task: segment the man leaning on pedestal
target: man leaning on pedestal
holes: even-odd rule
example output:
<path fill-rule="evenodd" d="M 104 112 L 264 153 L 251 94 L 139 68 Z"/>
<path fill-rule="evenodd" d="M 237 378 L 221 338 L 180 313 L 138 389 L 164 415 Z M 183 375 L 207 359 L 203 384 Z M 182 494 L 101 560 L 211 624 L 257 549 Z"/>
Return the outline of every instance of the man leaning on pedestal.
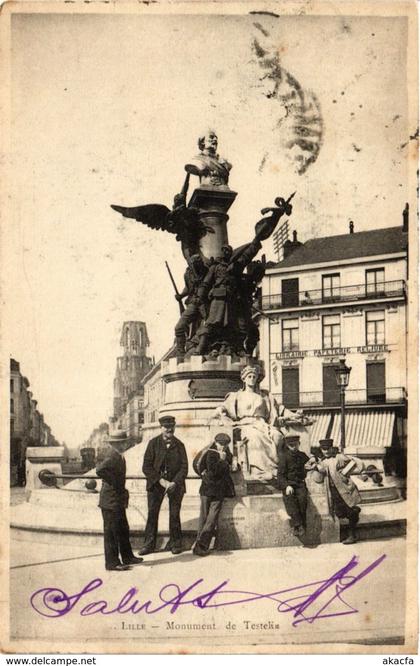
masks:
<path fill-rule="evenodd" d="M 308 497 L 308 493 L 305 481 L 308 469 L 311 469 L 309 457 L 303 452 L 299 450 L 300 436 L 285 436 L 284 448 L 279 450 L 278 459 L 278 485 L 283 494 L 283 498 L 286 511 L 289 516 L 294 535 L 301 537 L 305 534 L 306 526 L 306 517 Z"/>
<path fill-rule="evenodd" d="M 201 466 L 203 470 L 200 474 L 202 481 L 200 489 L 200 513 L 198 531 L 196 541 L 192 550 L 195 555 L 203 556 L 208 554 L 212 538 L 216 532 L 220 512 L 225 498 L 235 496 L 234 484 L 230 474 L 230 470 L 232 462 L 232 455 L 229 449 L 230 437 L 224 433 L 218 433 L 202 459 Z"/>
<path fill-rule="evenodd" d="M 327 475 L 330 496 L 332 513 L 340 519 L 349 519 L 349 533 L 347 537 L 342 543 L 346 545 L 351 545 L 357 542 L 356 527 L 359 521 L 361 510 L 359 506 L 361 499 L 360 492 L 350 476 L 360 474 L 364 469 L 364 464 L 358 458 L 334 451 L 333 439 L 321 439 L 320 443 L 321 459 L 315 461 L 312 468 L 320 473 L 324 479 Z"/>
<path fill-rule="evenodd" d="M 160 418 L 161 434 L 149 441 L 145 452 L 142 470 L 147 479 L 148 515 L 146 527 L 144 544 L 139 553 L 141 556 L 155 551 L 159 514 L 163 499 L 167 494 L 169 502 L 169 524 L 170 538 L 167 547 L 174 554 L 182 553 L 182 538 L 180 516 L 181 505 L 183 496 L 186 490 L 185 481 L 188 471 L 188 462 L 184 444 L 174 436 L 176 421 L 173 416 L 165 415 Z"/>

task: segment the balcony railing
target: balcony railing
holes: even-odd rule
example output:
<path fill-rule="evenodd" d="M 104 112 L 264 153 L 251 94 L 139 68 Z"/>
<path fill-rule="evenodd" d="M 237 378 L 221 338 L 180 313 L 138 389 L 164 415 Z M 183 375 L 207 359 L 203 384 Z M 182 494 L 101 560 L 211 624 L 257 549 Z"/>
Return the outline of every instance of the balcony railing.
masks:
<path fill-rule="evenodd" d="M 262 297 L 262 307 L 266 310 L 325 304 L 397 297 L 401 297 L 405 296 L 405 280 L 396 280 L 378 284 L 374 286 L 363 284 L 338 287 L 326 290 L 320 289 L 298 292 L 286 292 L 282 294 L 266 295 Z"/>
<path fill-rule="evenodd" d="M 346 390 L 345 397 L 346 406 L 349 407 L 354 405 L 403 404 L 406 399 L 406 390 L 402 387 L 387 387 L 384 392 L 380 389 L 354 389 Z M 340 407 L 340 395 L 339 391 L 321 391 L 280 394 L 276 394 L 277 401 L 289 408 L 328 407 Z"/>

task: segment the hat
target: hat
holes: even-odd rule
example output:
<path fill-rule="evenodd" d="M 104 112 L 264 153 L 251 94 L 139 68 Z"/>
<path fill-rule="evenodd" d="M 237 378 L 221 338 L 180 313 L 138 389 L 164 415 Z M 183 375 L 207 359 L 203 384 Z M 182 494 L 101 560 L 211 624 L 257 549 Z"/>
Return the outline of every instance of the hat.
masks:
<path fill-rule="evenodd" d="M 221 445 L 226 446 L 230 443 L 231 439 L 230 436 L 225 433 L 222 432 L 217 434 L 216 435 L 214 439 L 215 442 Z"/>
<path fill-rule="evenodd" d="M 333 447 L 333 439 L 321 439 L 320 441 L 319 439 L 320 448 L 323 449 L 328 449 Z"/>
<path fill-rule="evenodd" d="M 168 427 L 169 426 L 173 426 L 176 424 L 176 420 L 174 416 L 169 415 L 165 415 L 161 417 L 160 416 L 159 421 L 160 425 Z"/>
<path fill-rule="evenodd" d="M 109 435 L 106 439 L 106 440 L 109 444 L 123 442 L 127 441 L 128 437 L 127 436 L 127 432 L 124 430 L 116 430 L 114 433 Z"/>
<path fill-rule="evenodd" d="M 284 438 L 285 442 L 286 445 L 295 444 L 297 443 L 298 445 L 300 442 L 300 436 L 295 435 L 293 436 L 287 436 Z"/>

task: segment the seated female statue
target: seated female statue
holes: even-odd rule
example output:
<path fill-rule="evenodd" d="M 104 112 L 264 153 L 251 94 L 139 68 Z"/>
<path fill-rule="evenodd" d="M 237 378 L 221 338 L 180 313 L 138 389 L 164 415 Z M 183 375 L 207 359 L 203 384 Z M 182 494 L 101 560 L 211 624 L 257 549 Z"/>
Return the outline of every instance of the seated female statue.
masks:
<path fill-rule="evenodd" d="M 278 403 L 268 391 L 260 389 L 259 384 L 262 378 L 261 367 L 248 365 L 241 371 L 241 378 L 243 382 L 243 388 L 236 392 L 229 393 L 223 402 L 216 409 L 215 415 L 224 425 L 232 424 L 240 429 L 240 439 L 247 443 L 248 462 L 250 475 L 261 480 L 271 480 L 277 474 L 277 452 L 283 441 L 283 435 L 280 428 L 291 424 L 309 425 L 311 421 L 304 416 L 301 410 L 295 412 L 287 409 Z"/>

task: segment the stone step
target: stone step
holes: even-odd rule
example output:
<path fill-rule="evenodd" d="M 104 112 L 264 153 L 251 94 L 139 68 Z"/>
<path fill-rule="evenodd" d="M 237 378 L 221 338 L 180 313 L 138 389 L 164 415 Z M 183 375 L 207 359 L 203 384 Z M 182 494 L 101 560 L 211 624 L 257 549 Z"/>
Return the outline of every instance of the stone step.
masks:
<path fill-rule="evenodd" d="M 11 507 L 11 519 L 12 537 L 17 540 L 52 544 L 57 543 L 93 546 L 102 546 L 103 538 L 101 513 L 97 505 L 98 495 L 84 494 L 81 507 L 79 493 L 68 494 L 58 490 L 38 491 L 35 497 L 39 502 L 21 504 Z M 227 501 L 224 509 L 226 518 L 225 529 L 229 535 L 229 520 L 238 532 L 243 531 L 245 540 L 228 537 L 226 544 L 226 550 L 242 547 L 260 548 L 266 546 L 272 532 L 275 546 L 301 546 L 299 539 L 291 534 L 281 495 L 272 494 L 267 496 L 256 495 L 246 498 L 236 498 L 230 508 Z M 406 530 L 406 502 L 402 500 L 392 502 L 363 505 L 357 534 L 361 540 L 404 535 Z M 199 512 L 199 497 L 186 495 L 183 502 L 181 516 L 186 548 L 190 547 L 195 539 Z M 133 497 L 127 513 L 135 546 L 140 545 L 145 526 L 147 509 L 146 496 L 140 495 Z M 159 536 L 163 543 L 167 542 L 169 519 L 166 501 L 162 507 L 159 524 Z M 314 541 L 330 541 L 327 511 L 322 510 L 317 518 L 322 520 L 322 531 Z M 246 526 L 251 525 L 258 537 L 252 541 L 248 538 Z M 348 531 L 347 523 L 343 521 L 340 527 L 340 537 L 344 539 Z M 336 534 L 333 540 L 339 540 Z"/>
<path fill-rule="evenodd" d="M 401 500 L 401 494 L 399 489 L 395 486 L 372 486 L 367 489 L 359 489 L 362 500 L 361 504 L 382 503 L 382 502 L 386 503 Z"/>

